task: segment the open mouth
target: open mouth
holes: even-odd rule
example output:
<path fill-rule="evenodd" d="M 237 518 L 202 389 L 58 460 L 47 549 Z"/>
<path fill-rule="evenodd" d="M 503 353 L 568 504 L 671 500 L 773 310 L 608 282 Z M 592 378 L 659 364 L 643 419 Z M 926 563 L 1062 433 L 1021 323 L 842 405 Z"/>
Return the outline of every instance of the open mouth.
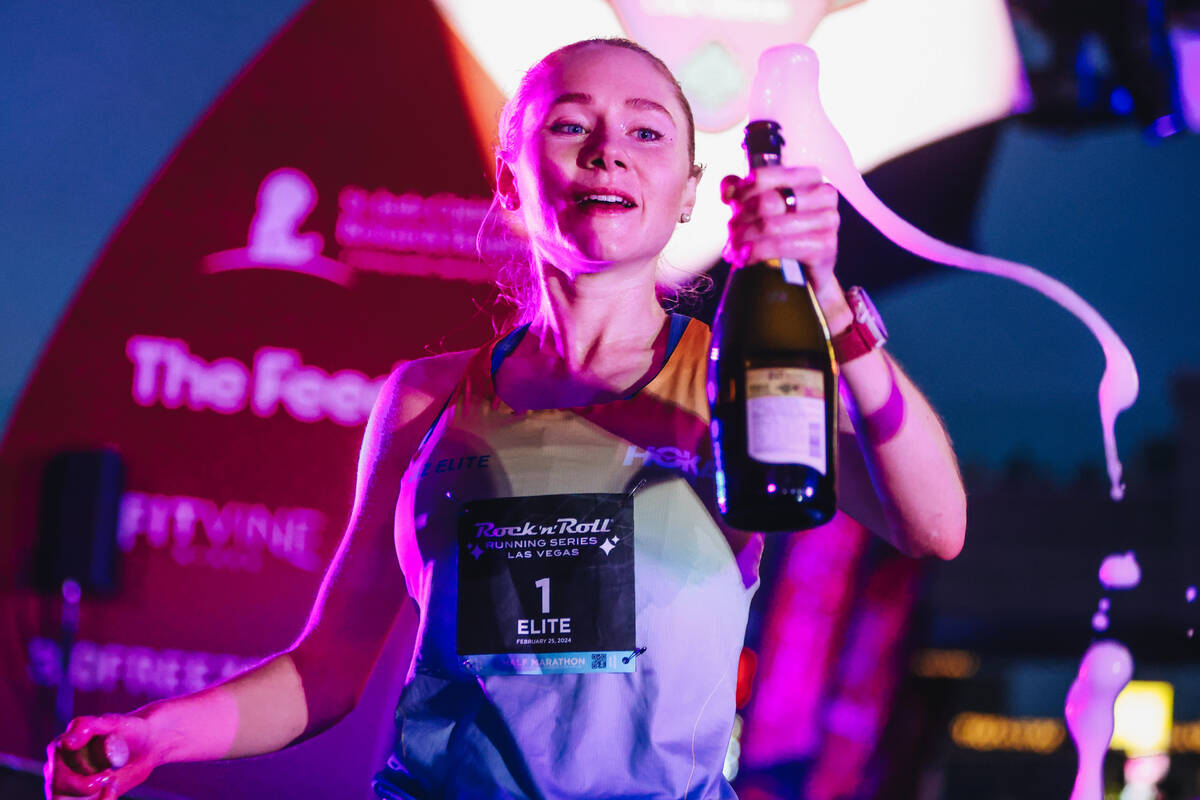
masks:
<path fill-rule="evenodd" d="M 584 209 L 611 210 L 631 209 L 638 206 L 633 200 L 623 194 L 610 192 L 585 192 L 577 195 L 577 204 Z"/>

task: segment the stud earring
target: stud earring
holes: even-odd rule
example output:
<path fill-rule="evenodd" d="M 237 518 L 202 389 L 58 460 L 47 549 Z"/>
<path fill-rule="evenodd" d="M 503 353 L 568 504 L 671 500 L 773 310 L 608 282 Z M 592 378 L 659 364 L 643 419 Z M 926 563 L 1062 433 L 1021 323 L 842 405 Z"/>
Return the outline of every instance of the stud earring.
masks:
<path fill-rule="evenodd" d="M 506 196 L 507 197 L 502 198 L 501 204 L 505 210 L 512 211 L 517 210 L 519 204 L 515 198 Z"/>
<path fill-rule="evenodd" d="M 690 213 L 686 212 L 682 212 L 679 218 L 679 223 L 687 223 L 690 221 L 691 217 Z"/>

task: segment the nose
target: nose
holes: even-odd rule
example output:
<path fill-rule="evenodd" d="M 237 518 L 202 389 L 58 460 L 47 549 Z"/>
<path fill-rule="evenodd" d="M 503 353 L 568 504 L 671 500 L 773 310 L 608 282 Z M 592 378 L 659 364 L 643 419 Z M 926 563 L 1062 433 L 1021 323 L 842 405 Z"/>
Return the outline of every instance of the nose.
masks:
<path fill-rule="evenodd" d="M 602 126 L 598 126 L 585 142 L 579 153 L 578 165 L 583 168 L 606 170 L 614 168 L 626 169 L 628 164 L 626 155 L 620 145 L 619 139 L 615 140 Z"/>

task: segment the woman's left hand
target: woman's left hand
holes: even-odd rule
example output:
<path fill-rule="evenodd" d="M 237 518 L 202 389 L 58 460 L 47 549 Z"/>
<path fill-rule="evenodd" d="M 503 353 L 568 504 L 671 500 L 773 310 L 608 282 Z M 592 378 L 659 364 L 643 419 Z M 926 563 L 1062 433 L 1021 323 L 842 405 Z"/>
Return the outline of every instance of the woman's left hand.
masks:
<path fill-rule="evenodd" d="M 840 221 L 837 189 L 823 181 L 819 169 L 812 167 L 769 166 L 756 168 L 748 177 L 726 176 L 721 183 L 721 199 L 733 209 L 724 256 L 735 268 L 769 259 L 790 258 L 803 263 L 819 303 L 824 308 L 844 302 L 841 289 L 834 275 L 838 245 L 837 234 Z M 789 190 L 794 197 L 794 204 L 789 204 L 785 198 Z"/>

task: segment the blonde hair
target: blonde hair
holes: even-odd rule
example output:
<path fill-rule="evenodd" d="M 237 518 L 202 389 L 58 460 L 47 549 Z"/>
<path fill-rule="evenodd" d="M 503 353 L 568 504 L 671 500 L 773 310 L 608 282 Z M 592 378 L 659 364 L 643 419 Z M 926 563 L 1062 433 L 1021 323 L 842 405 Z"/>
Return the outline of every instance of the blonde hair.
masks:
<path fill-rule="evenodd" d="M 535 64 L 525 73 L 516 90 L 501 112 L 495 156 L 512 164 L 519 157 L 525 113 L 534 89 L 547 73 L 566 57 L 585 48 L 605 46 L 630 50 L 647 58 L 672 86 L 676 99 L 683 108 L 687 125 L 688 155 L 692 174 L 699 177 L 703 168 L 695 163 L 695 126 L 693 113 L 679 83 L 663 61 L 640 45 L 625 38 L 594 38 L 571 43 L 552 52 Z M 536 261 L 528 245 L 528 237 L 524 235 L 525 251 L 512 256 L 512 247 L 504 250 L 511 254 L 495 263 L 500 297 L 514 306 L 517 325 L 531 322 L 537 318 L 545 301 L 543 284 Z M 670 303 L 677 303 L 686 297 L 699 295 L 712 281 L 670 264 L 660 256 L 656 277 L 656 289 L 660 299 Z M 500 202 L 498 194 L 494 192 L 492 203 L 480 229 L 478 250 L 485 261 L 483 242 L 489 237 L 512 238 L 516 221 L 503 219 L 497 212 Z"/>

